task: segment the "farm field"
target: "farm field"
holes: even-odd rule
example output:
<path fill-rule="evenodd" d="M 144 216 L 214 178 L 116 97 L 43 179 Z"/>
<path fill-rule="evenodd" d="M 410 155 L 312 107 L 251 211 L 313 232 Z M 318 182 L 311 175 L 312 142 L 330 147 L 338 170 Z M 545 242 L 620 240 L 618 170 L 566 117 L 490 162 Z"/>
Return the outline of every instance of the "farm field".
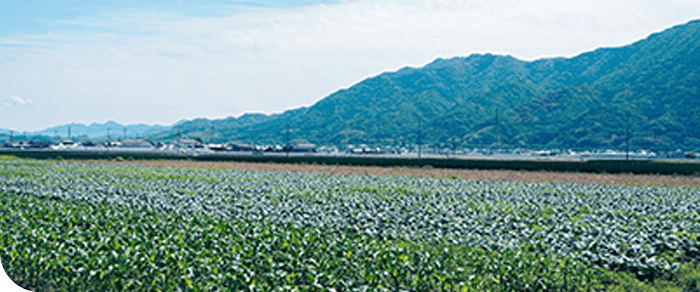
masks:
<path fill-rule="evenodd" d="M 375 167 L 357 166 L 315 165 L 232 162 L 219 162 L 176 160 L 128 160 L 124 161 L 104 160 L 83 160 L 78 162 L 104 164 L 115 164 L 172 167 L 200 168 L 211 169 L 240 169 L 273 171 L 360 175 L 369 174 L 390 176 L 395 175 L 417 177 L 448 178 L 453 177 L 463 179 L 498 181 L 570 183 L 634 186 L 651 186 L 688 187 L 700 187 L 700 176 L 670 175 L 613 174 L 575 173 L 554 172 L 512 171 L 456 169 L 443 169 Z"/>
<path fill-rule="evenodd" d="M 700 289 L 696 263 L 700 257 L 700 192 L 699 188 L 492 181 L 464 179 L 317 173 L 231 169 L 177 168 L 29 160 L 5 158 L 0 160 L 0 255 L 6 273 L 20 286 L 37 291 L 151 291 L 155 290 L 288 291 L 580 291 L 654 289 L 670 283 L 685 283 L 685 292 Z"/>

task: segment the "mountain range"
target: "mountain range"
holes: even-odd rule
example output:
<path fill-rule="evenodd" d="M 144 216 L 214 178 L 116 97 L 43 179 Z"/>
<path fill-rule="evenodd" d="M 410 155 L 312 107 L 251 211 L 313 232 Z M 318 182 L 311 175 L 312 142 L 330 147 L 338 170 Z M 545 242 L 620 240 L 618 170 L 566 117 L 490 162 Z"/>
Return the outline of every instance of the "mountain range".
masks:
<path fill-rule="evenodd" d="M 671 150 L 680 149 L 700 149 L 700 21 L 696 20 L 663 31 L 626 46 L 598 49 L 570 58 L 548 58 L 525 62 L 511 56 L 481 54 L 436 60 L 421 68 L 409 67 L 368 78 L 346 89 L 335 92 L 312 105 L 271 115 L 247 114 L 237 118 L 186 121 L 179 125 L 182 134 L 211 141 L 233 141 L 258 144 L 285 144 L 288 126 L 291 141 L 328 145 L 360 144 L 379 145 L 414 145 L 418 143 L 441 147 L 456 145 L 462 147 L 521 148 L 624 149 L 628 136 L 631 149 Z M 178 134 L 175 128 L 151 137 L 157 140 L 171 139 Z"/>
<path fill-rule="evenodd" d="M 630 149 L 669 150 L 700 150 L 700 20 L 695 20 L 651 35 L 644 39 L 625 46 L 598 49 L 569 58 L 546 58 L 527 62 L 508 55 L 479 54 L 436 60 L 420 68 L 406 67 L 393 72 L 385 72 L 333 93 L 312 105 L 274 114 L 250 114 L 222 119 L 199 119 L 183 121 L 168 129 L 146 136 L 157 141 L 167 141 L 180 135 L 212 142 L 234 142 L 256 144 L 285 144 L 288 135 L 291 143 L 308 142 L 320 145 L 337 145 L 356 144 L 413 146 L 417 144 L 441 147 L 517 148 L 542 149 L 625 149 L 628 137 Z M 104 128 L 95 132 L 104 135 Z M 53 128 L 44 131 L 53 134 Z"/>
<path fill-rule="evenodd" d="M 110 136 L 114 138 L 132 137 L 147 137 L 170 129 L 173 126 L 151 125 L 143 124 L 129 125 L 125 125 L 112 121 L 108 121 L 104 123 L 94 123 L 87 125 L 80 123 L 72 123 L 50 127 L 39 131 L 27 132 L 26 135 L 31 136 L 41 136 L 54 138 L 81 137 L 94 138 Z M 9 134 L 11 130 L 5 129 L 0 129 L 0 134 Z M 22 137 L 26 133 L 14 132 L 15 137 Z"/>

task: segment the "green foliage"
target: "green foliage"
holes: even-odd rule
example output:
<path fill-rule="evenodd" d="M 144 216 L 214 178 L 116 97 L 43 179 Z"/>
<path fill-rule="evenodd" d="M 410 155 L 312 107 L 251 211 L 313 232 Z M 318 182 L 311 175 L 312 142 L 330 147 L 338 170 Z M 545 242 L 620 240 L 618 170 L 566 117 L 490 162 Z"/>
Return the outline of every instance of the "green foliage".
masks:
<path fill-rule="evenodd" d="M 466 291 L 582 291 L 667 285 L 690 288 L 697 284 L 698 247 L 700 190 L 687 188 L 635 187 L 507 182 L 352 175 L 336 175 L 234 170 L 213 170 L 85 164 L 52 161 L 4 160 L 0 162 L 0 251 L 4 270 L 23 287 L 43 291 L 186 290 L 285 290 Z"/>
<path fill-rule="evenodd" d="M 331 234 L 321 229 L 297 228 L 244 220 L 226 220 L 204 214 L 171 214 L 133 209 L 117 205 L 103 205 L 86 202 L 54 201 L 27 196 L 1 195 L 4 211 L 10 210 L 9 217 L 1 221 L 3 228 L 10 224 L 18 231 L 3 237 L 3 259 L 7 273 L 23 287 L 42 291 L 91 290 L 107 291 L 128 290 L 153 291 L 182 289 L 203 290 L 268 291 L 274 289 L 323 290 L 333 288 L 340 291 L 360 289 L 392 291 L 398 288 L 415 291 L 458 291 L 465 287 L 480 290 L 506 289 L 520 291 L 548 289 L 554 291 L 583 291 L 602 286 L 597 279 L 602 273 L 581 263 L 528 251 L 527 247 L 506 253 L 500 253 L 470 246 L 447 243 L 428 245 L 394 240 L 386 241 L 354 233 Z M 27 252 L 23 246 L 41 246 L 38 250 Z M 9 219 L 18 220 L 24 224 L 12 224 Z"/>
<path fill-rule="evenodd" d="M 684 264 L 673 277 L 664 277 L 656 279 L 653 281 L 640 281 L 632 275 L 628 273 L 614 272 L 608 272 L 604 281 L 605 290 L 613 292 L 634 292 L 653 291 L 686 292 L 696 292 L 700 291 L 700 267 L 697 262 Z"/>

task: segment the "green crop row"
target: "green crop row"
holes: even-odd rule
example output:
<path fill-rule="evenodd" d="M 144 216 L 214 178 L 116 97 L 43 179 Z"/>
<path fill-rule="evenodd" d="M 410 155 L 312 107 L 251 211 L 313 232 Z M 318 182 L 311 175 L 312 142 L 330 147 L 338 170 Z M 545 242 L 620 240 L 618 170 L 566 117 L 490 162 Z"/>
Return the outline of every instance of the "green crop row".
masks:
<path fill-rule="evenodd" d="M 53 200 L 31 196 L 2 194 L 0 200 L 3 217 L 0 222 L 3 231 L 0 252 L 6 272 L 23 287 L 45 291 L 145 291 L 189 289 L 199 290 L 268 291 L 310 290 L 363 291 L 369 290 L 386 291 L 404 290 L 419 291 L 535 291 L 539 290 L 584 291 L 600 288 L 603 273 L 578 261 L 554 256 L 535 246 L 522 245 L 504 253 L 448 242 L 425 244 L 400 240 L 383 240 L 352 232 L 336 233 L 321 229 L 280 226 L 267 222 L 223 219 L 204 214 L 187 216 L 134 209 L 119 205 Z"/>
<path fill-rule="evenodd" d="M 630 274 L 633 282 L 668 279 L 699 259 L 700 193 L 698 189 L 472 181 L 468 180 L 313 174 L 275 172 L 92 165 L 62 162 L 15 160 L 0 160 L 0 258 L 10 277 L 25 287 L 41 291 L 200 290 L 212 290 L 409 291 L 589 291 L 610 288 Z"/>

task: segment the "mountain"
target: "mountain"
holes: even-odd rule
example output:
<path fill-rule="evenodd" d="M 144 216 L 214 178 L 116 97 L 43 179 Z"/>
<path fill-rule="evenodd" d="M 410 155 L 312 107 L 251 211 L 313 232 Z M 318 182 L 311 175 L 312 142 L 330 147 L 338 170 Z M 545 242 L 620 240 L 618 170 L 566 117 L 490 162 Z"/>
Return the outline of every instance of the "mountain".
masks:
<path fill-rule="evenodd" d="M 312 105 L 272 115 L 255 114 L 219 120 L 195 120 L 182 123 L 180 127 L 183 135 L 214 141 L 235 141 L 259 144 L 284 144 L 288 124 L 292 141 L 325 144 L 416 145 L 420 134 L 420 143 L 445 147 L 456 143 L 461 147 L 606 149 L 624 149 L 629 125 L 631 148 L 657 150 L 700 149 L 700 28 L 700 21 L 696 20 L 666 30 L 629 45 L 615 48 L 602 48 L 570 58 L 553 58 L 525 61 L 509 56 L 475 54 L 470 56 L 436 60 L 421 68 L 405 68 L 366 79 L 346 89 L 338 91 Z M 162 139 L 174 137 L 177 130 L 172 129 L 156 137 Z"/>
<path fill-rule="evenodd" d="M 189 121 L 183 121 L 176 123 L 169 131 L 165 131 L 150 136 L 150 138 L 158 141 L 163 140 L 170 140 L 178 137 L 178 131 L 185 136 L 204 138 L 204 140 L 211 141 L 222 139 L 226 140 L 236 136 L 237 129 L 246 128 L 263 123 L 276 118 L 276 115 L 254 114 L 247 113 L 238 118 L 232 117 L 213 121 L 205 118 L 200 118 Z"/>
<path fill-rule="evenodd" d="M 70 127 L 70 136 L 73 137 L 86 136 L 90 138 L 105 137 L 110 136 L 114 138 L 120 138 L 125 136 L 125 132 L 127 137 L 145 137 L 169 130 L 171 126 L 154 125 L 152 126 L 144 124 L 128 125 L 123 125 L 113 121 L 109 121 L 104 123 L 93 123 L 89 125 L 78 123 L 74 123 L 52 127 L 39 131 L 28 133 L 35 136 L 39 135 L 52 137 L 57 136 L 64 137 L 62 138 L 68 137 L 68 132 Z"/>

